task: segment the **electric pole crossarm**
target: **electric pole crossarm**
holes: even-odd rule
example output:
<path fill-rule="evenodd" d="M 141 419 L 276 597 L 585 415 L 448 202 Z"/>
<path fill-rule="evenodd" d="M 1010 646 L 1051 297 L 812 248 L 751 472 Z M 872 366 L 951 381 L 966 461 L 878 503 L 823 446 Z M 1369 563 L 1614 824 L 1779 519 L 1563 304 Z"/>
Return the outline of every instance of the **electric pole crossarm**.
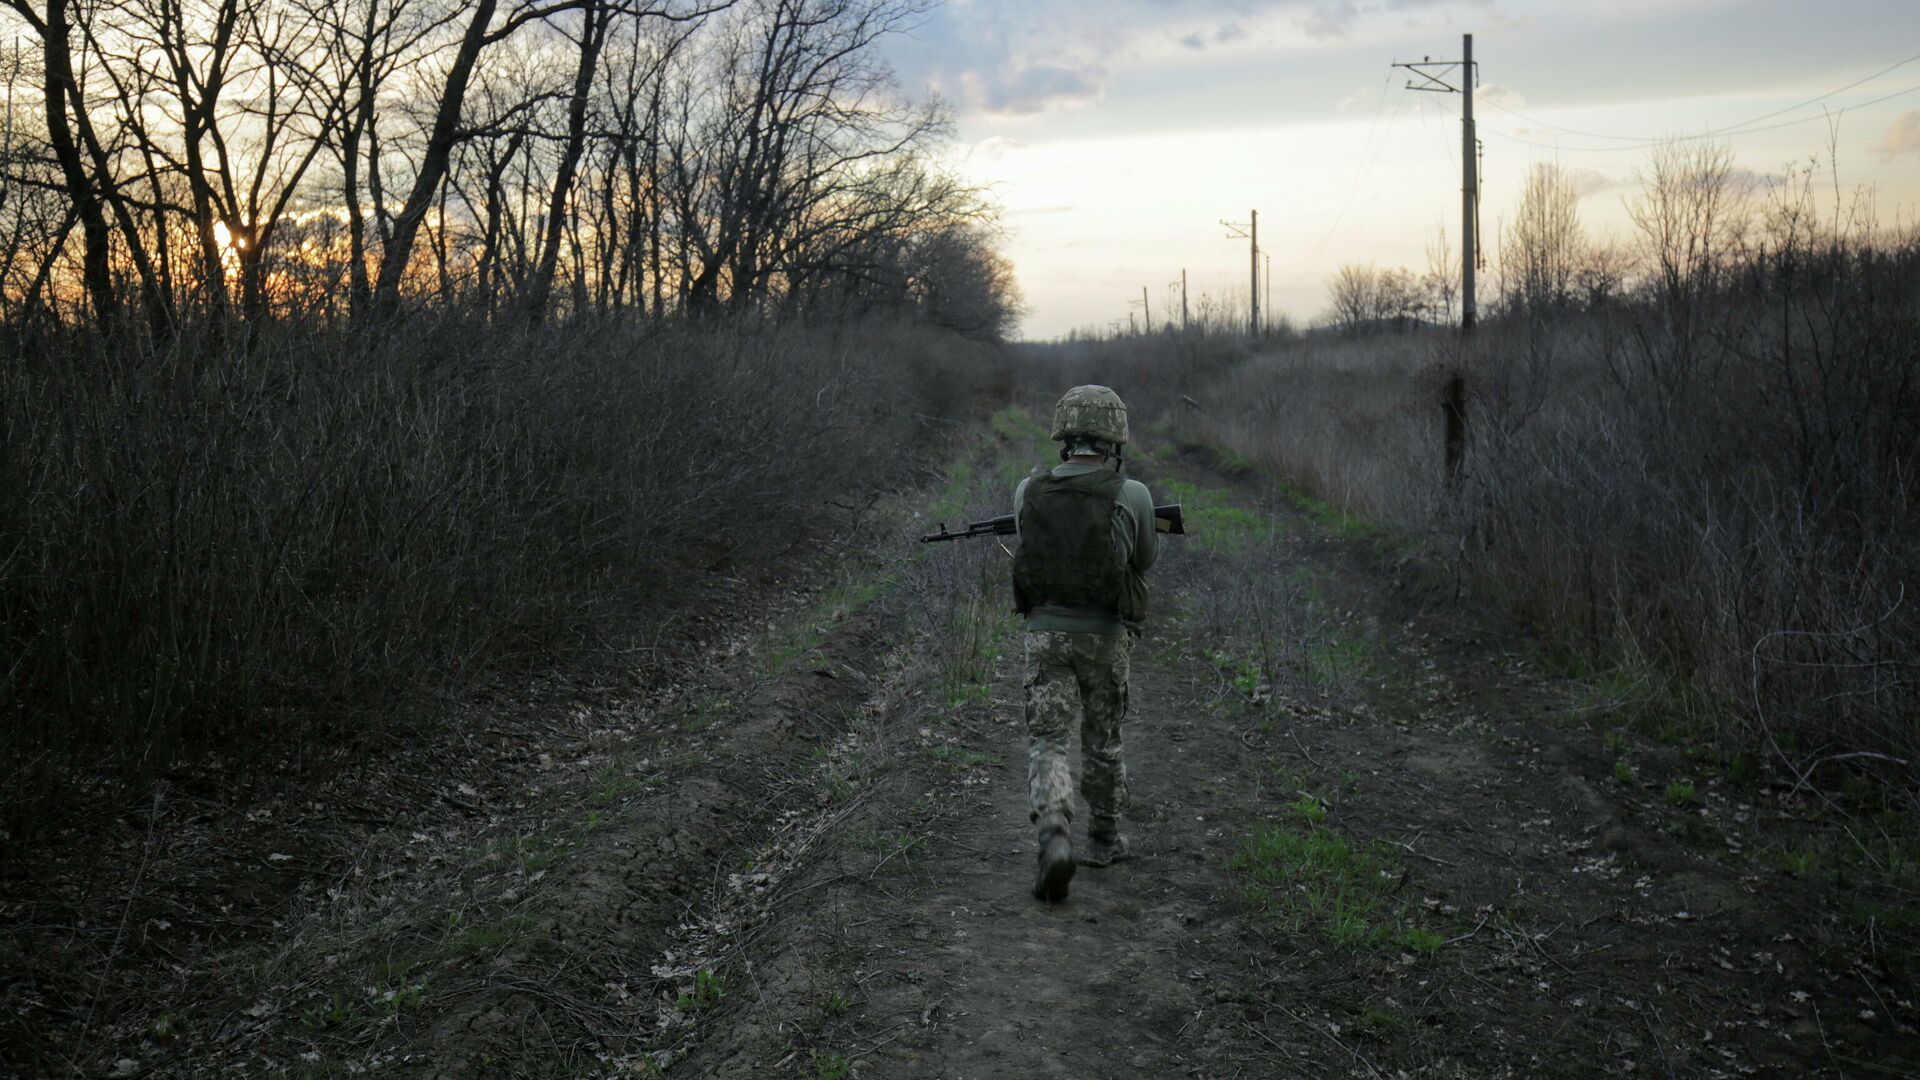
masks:
<path fill-rule="evenodd" d="M 1418 91 L 1447 93 L 1459 93 L 1458 89 L 1437 76 L 1424 71 L 1416 72 L 1426 81 L 1419 83 L 1408 81 L 1405 85 L 1405 89 Z M 1394 65 L 1411 67 L 1413 65 Z"/>
<path fill-rule="evenodd" d="M 1462 58 L 1457 61 L 1394 62 L 1391 67 L 1408 69 L 1422 81 L 1408 81 L 1407 89 L 1445 93 L 1462 94 L 1461 192 L 1462 230 L 1461 294 L 1462 298 L 1461 336 L 1463 357 L 1477 320 L 1475 272 L 1479 261 L 1479 141 L 1476 134 L 1473 107 L 1477 75 L 1471 34 L 1462 35 Z M 1458 492 L 1466 442 L 1466 395 L 1463 369 L 1456 365 L 1446 381 L 1442 405 L 1445 423 L 1444 460 L 1448 491 Z M 1444 76 L 1457 74 L 1460 86 L 1456 86 Z"/>
<path fill-rule="evenodd" d="M 1452 84 L 1446 77 L 1458 69 L 1466 68 L 1472 64 L 1470 57 L 1461 61 L 1433 61 L 1424 59 L 1419 62 L 1393 62 L 1390 67 L 1408 70 L 1421 78 L 1420 82 L 1408 81 L 1405 85 L 1406 89 L 1419 91 L 1445 93 L 1461 93 L 1462 89 Z"/>
<path fill-rule="evenodd" d="M 1135 306 L 1141 307 L 1145 324 L 1145 333 L 1152 334 L 1152 323 L 1148 297 L 1148 287 L 1144 285 L 1141 288 L 1141 295 L 1139 301 L 1129 301 L 1129 309 Z M 1129 316 L 1130 323 L 1132 318 L 1130 309 Z"/>
<path fill-rule="evenodd" d="M 1260 338 L 1262 325 L 1260 314 L 1260 266 L 1261 250 L 1259 246 L 1257 225 L 1258 209 L 1250 211 L 1250 222 L 1242 224 L 1221 219 L 1220 224 L 1231 230 L 1227 239 L 1244 238 L 1250 240 L 1250 311 L 1249 328 L 1250 336 L 1256 339 Z"/>

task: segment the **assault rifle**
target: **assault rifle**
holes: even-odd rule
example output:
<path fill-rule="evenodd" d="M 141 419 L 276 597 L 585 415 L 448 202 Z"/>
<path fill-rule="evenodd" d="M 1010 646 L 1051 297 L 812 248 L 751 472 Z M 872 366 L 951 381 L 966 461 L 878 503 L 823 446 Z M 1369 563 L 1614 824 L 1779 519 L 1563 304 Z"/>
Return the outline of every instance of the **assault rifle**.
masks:
<path fill-rule="evenodd" d="M 1015 535 L 1017 531 L 1015 515 L 1009 514 L 993 518 L 970 523 L 964 531 L 949 531 L 942 522 L 939 532 L 921 537 L 922 542 L 949 541 L 980 536 Z M 1184 535 L 1184 521 L 1180 503 L 1153 507 L 1155 531 L 1164 534 Z"/>

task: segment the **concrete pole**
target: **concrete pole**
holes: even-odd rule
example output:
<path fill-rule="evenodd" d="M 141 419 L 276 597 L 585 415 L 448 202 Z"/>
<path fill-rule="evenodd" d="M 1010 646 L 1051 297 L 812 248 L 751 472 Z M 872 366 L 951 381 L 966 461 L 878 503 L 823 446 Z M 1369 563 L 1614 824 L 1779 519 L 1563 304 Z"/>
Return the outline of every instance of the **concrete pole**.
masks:
<path fill-rule="evenodd" d="M 1259 261 L 1260 253 L 1257 235 L 1257 210 L 1250 210 L 1250 335 L 1257 340 L 1260 335 L 1261 322 L 1259 288 Z"/>
<path fill-rule="evenodd" d="M 1187 270 L 1183 266 L 1181 279 L 1182 295 L 1181 313 L 1182 311 L 1181 328 L 1183 332 L 1189 330 L 1189 314 L 1187 284 Z"/>
<path fill-rule="evenodd" d="M 1463 162 L 1462 217 L 1462 292 L 1463 304 L 1462 333 L 1471 333 L 1477 320 L 1475 293 L 1475 278 L 1478 238 L 1476 232 L 1477 174 L 1477 142 L 1473 110 L 1475 75 L 1472 46 L 1472 34 L 1463 34 L 1463 72 L 1462 83 L 1463 105 L 1462 156 Z"/>
<path fill-rule="evenodd" d="M 1145 331 L 1148 335 L 1152 335 L 1152 326 L 1148 296 L 1148 287 L 1143 284 L 1142 289 L 1142 309 L 1145 322 Z"/>
<path fill-rule="evenodd" d="M 1473 103 L 1475 79 L 1471 34 L 1464 34 L 1461 91 L 1463 95 L 1462 284 L 1462 337 L 1460 361 L 1454 367 L 1444 387 L 1443 412 L 1445 422 L 1444 463 L 1447 490 L 1455 495 L 1459 492 L 1467 431 L 1464 378 L 1467 342 L 1473 333 L 1477 318 L 1475 295 L 1475 276 L 1478 240 L 1476 227 L 1477 179 L 1476 174 L 1477 144 L 1473 116 Z"/>

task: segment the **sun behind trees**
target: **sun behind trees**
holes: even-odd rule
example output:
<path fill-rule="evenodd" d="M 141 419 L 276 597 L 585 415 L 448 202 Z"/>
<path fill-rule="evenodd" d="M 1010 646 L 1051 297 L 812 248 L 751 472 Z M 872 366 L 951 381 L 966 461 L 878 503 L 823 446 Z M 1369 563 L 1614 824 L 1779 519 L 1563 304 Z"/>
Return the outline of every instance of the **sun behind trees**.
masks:
<path fill-rule="evenodd" d="M 940 106 L 903 97 L 874 45 L 909 26 L 923 6 L 904 0 L 476 0 L 45 0 L 4 0 L 0 25 L 33 43 L 16 66 L 0 192 L 0 420 L 0 745 L 0 845 L 31 839 L 82 784 L 138 785 L 188 759 L 238 785 L 422 723 L 428 693 L 465 694 L 477 679 L 640 634 L 675 592 L 848 526 L 842 511 L 898 480 L 892 449 L 926 433 L 915 415 L 950 415 L 972 390 L 979 350 L 1012 330 L 1020 306 L 989 203 L 935 160 L 948 126 Z"/>
<path fill-rule="evenodd" d="M 991 207 L 931 160 L 949 122 L 938 104 L 903 99 L 873 46 L 921 14 L 917 2 L 590 0 L 454 3 L 437 0 L 219 0 L 196 3 L 7 0 L 13 24 L 33 45 L 17 70 L 6 168 L 13 197 L 0 204 L 0 321 L 115 324 L 131 313 L 158 336 L 198 320 L 365 319 L 423 307 L 535 323 L 555 316 L 910 311 L 987 336 L 1008 332 L 1018 304 L 993 244 Z"/>

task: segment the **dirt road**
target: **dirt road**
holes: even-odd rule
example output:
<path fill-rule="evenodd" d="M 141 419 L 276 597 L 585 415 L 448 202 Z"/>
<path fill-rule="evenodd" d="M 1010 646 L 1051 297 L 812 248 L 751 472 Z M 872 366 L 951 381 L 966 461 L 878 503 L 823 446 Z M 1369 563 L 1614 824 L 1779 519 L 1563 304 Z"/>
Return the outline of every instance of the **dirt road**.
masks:
<path fill-rule="evenodd" d="M 13 1075 L 602 1075 L 843 1078 L 1911 1075 L 1920 1066 L 1911 870 L 1807 792 L 1739 776 L 1619 688 L 1543 671 L 1540 652 L 1413 550 L 1197 457 L 1163 452 L 1136 465 L 1156 496 L 1183 500 L 1193 535 L 1173 542 L 1155 575 L 1160 614 L 1137 650 L 1128 742 L 1134 857 L 1109 869 L 1080 869 L 1064 905 L 1031 900 L 1018 630 L 996 591 L 1006 555 L 986 545 L 846 560 L 834 585 L 790 590 L 662 687 L 576 696 L 562 721 L 498 728 L 471 765 L 431 782 L 453 802 L 356 832 L 310 834 L 298 883 L 254 896 L 256 914 L 223 937 L 182 888 L 192 847 L 148 839 L 98 908 L 122 944 L 67 983 L 42 963 L 11 978 Z M 1004 424 L 955 497 L 990 501 L 1028 447 Z M 13 901 L 14 963 L 54 931 Z M 292 805 L 255 807 L 258 822 L 301 818 Z M 149 988 L 138 998 L 84 998 L 122 984 Z"/>
<path fill-rule="evenodd" d="M 1191 460 L 1150 463 L 1143 473 L 1187 499 L 1198 533 L 1160 567 L 1164 615 L 1137 652 L 1128 756 L 1133 772 L 1135 858 L 1109 869 L 1082 869 L 1066 905 L 1040 905 L 1025 894 L 1034 851 L 1026 822 L 1017 645 L 1000 653 L 984 702 L 904 702 L 884 752 L 896 764 L 844 846 L 812 870 L 814 887 L 778 910 L 786 926 L 734 1021 L 685 1063 L 698 1075 L 778 1074 L 937 1077 L 1740 1075 L 1900 1075 L 1916 1066 L 1910 938 L 1882 937 L 1895 893 L 1784 872 L 1776 853 L 1818 842 L 1805 798 L 1723 780 L 1717 767 L 1613 723 L 1591 687 L 1536 671 L 1527 651 L 1390 544 L 1344 536 L 1295 503 L 1220 477 Z"/>

